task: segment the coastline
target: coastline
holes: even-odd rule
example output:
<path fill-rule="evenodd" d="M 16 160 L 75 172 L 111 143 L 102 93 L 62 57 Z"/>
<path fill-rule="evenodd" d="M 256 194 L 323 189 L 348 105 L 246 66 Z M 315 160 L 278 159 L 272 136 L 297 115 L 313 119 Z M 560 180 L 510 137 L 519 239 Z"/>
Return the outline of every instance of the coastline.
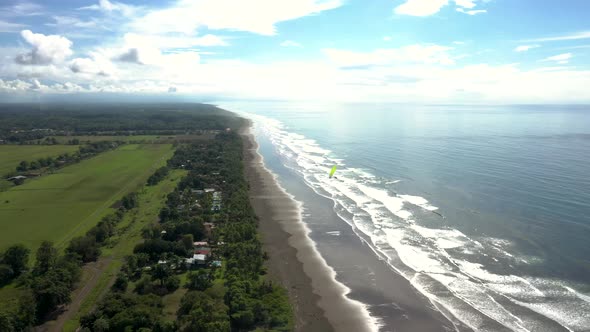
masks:
<path fill-rule="evenodd" d="M 371 331 L 377 329 L 376 320 L 371 317 L 362 303 L 346 298 L 347 288 L 334 279 L 334 271 L 329 268 L 307 236 L 309 231 L 301 220 L 301 208 L 293 198 L 281 188 L 274 176 L 263 164 L 262 157 L 258 152 L 258 144 L 250 130 L 252 121 L 248 120 L 248 125 L 243 128 L 240 133 L 243 139 L 245 170 L 250 187 L 250 200 L 259 219 L 259 229 L 264 247 L 269 257 L 267 264 L 269 274 L 272 279 L 287 289 L 294 313 L 295 331 Z"/>

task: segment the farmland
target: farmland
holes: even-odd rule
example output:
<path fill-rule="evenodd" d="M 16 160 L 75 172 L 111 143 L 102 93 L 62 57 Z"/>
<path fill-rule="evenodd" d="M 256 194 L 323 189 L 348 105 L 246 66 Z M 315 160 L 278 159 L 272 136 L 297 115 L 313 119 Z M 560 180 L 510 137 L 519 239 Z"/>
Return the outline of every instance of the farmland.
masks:
<path fill-rule="evenodd" d="M 73 237 L 84 233 L 98 222 L 102 216 L 112 211 L 111 206 L 125 194 L 136 189 L 143 184 L 156 168 L 162 166 L 172 154 L 172 146 L 167 144 L 151 145 L 134 145 L 124 145 L 116 150 L 104 153 L 82 162 L 62 169 L 53 174 L 38 178 L 4 192 L 0 192 L 0 250 L 16 243 L 22 243 L 34 250 L 44 240 L 52 241 L 61 248 Z"/>
<path fill-rule="evenodd" d="M 64 153 L 71 153 L 77 151 L 79 147 L 71 145 L 0 145 L 0 176 L 3 176 L 16 170 L 14 169 L 18 166 L 19 162 L 24 160 L 29 161 L 40 159 L 38 158 L 54 157 Z"/>

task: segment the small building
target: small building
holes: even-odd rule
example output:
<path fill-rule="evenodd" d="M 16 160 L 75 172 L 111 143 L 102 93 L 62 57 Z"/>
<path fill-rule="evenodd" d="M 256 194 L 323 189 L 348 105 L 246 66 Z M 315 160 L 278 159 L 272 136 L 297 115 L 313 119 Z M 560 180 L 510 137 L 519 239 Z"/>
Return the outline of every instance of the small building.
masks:
<path fill-rule="evenodd" d="M 215 260 L 211 262 L 211 266 L 214 267 L 218 267 L 216 268 L 222 267 L 222 261 L 216 260 Z"/>
<path fill-rule="evenodd" d="M 208 247 L 208 245 L 209 245 L 207 241 L 197 241 L 193 243 L 193 246 L 196 247 Z"/>
<path fill-rule="evenodd" d="M 206 264 L 207 256 L 200 254 L 194 254 L 193 257 L 185 259 L 185 263 L 188 265 L 202 265 Z"/>
<path fill-rule="evenodd" d="M 202 249 L 196 249 L 194 253 L 198 255 L 203 255 L 208 257 L 211 253 L 211 250 L 208 248 L 204 248 Z"/>
<path fill-rule="evenodd" d="M 204 191 L 206 193 L 214 193 L 216 190 L 213 188 L 205 188 Z"/>
<path fill-rule="evenodd" d="M 6 180 L 12 181 L 17 180 L 23 180 L 28 178 L 26 176 L 18 175 L 17 176 L 11 177 Z"/>

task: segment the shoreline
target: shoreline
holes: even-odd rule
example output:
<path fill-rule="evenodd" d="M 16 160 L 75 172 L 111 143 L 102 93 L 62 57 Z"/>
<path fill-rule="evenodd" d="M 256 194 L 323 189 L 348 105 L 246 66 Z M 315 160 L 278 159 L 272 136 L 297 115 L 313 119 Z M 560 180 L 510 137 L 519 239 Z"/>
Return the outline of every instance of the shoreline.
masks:
<path fill-rule="evenodd" d="M 349 289 L 335 280 L 335 273 L 319 254 L 314 244 L 308 237 L 309 230 L 301 219 L 301 207 L 278 183 L 275 177 L 264 165 L 262 156 L 258 152 L 258 145 L 251 131 L 252 122 L 248 120 L 248 124 L 241 129 L 240 134 L 243 138 L 245 171 L 250 187 L 250 200 L 259 219 L 259 229 L 264 247 L 269 257 L 266 265 L 271 278 L 286 288 L 293 308 L 295 331 L 374 331 L 378 328 L 376 319 L 370 316 L 365 306 L 361 303 L 346 297 Z"/>

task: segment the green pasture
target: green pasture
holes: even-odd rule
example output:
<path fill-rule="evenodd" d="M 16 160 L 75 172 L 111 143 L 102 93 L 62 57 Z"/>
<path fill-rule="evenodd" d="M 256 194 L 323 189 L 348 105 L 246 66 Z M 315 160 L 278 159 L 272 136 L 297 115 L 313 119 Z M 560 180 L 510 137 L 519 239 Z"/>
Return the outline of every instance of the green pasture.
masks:
<path fill-rule="evenodd" d="M 83 234 L 99 221 L 101 217 L 112 211 L 111 206 L 124 195 L 139 188 L 155 170 L 163 165 L 172 156 L 173 150 L 171 145 L 160 144 L 156 145 L 127 145 L 61 169 L 54 173 L 30 180 L 24 184 L 0 193 L 0 251 L 13 244 L 22 243 L 34 250 L 44 240 L 53 241 L 57 246 L 65 247 L 71 238 Z"/>

